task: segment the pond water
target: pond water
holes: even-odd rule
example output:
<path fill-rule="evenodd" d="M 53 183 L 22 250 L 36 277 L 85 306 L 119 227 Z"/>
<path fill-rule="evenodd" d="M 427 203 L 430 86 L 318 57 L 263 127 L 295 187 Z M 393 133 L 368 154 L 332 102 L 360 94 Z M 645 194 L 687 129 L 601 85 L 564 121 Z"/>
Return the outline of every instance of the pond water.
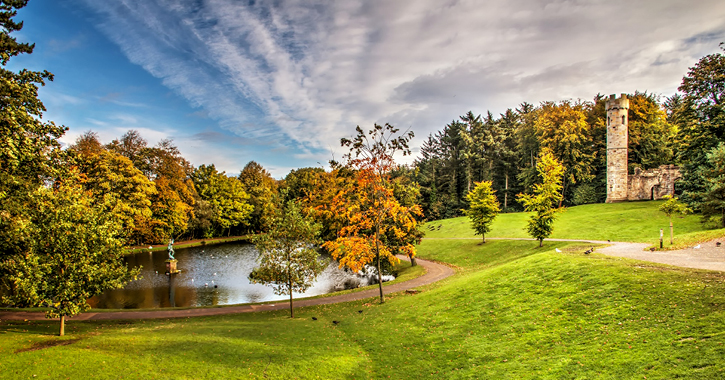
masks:
<path fill-rule="evenodd" d="M 170 276 L 165 274 L 167 255 L 166 251 L 160 252 L 142 252 L 127 256 L 128 266 L 142 266 L 141 279 L 129 283 L 122 289 L 108 291 L 91 299 L 87 301 L 92 307 L 118 309 L 209 306 L 285 300 L 290 297 L 275 295 L 272 287 L 259 284 L 251 284 L 248 279 L 248 274 L 257 266 L 258 253 L 253 244 L 243 243 L 232 243 L 212 246 L 177 249 L 175 255 L 180 273 Z M 331 263 L 318 278 L 314 285 L 303 294 L 294 293 L 294 298 L 324 294 L 344 289 L 376 283 L 376 277 L 357 275 L 338 268 L 337 264 L 330 259 Z M 391 280 L 393 276 L 384 276 L 384 280 Z"/>

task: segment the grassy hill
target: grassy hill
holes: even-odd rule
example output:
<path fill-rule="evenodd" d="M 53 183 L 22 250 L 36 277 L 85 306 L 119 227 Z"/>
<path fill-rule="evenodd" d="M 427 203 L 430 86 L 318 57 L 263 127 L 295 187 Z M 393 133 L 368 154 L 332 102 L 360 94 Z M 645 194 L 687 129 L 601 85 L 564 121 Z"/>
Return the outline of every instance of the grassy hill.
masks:
<path fill-rule="evenodd" d="M 458 269 L 455 276 L 420 289 L 421 294 L 395 294 L 382 305 L 370 300 L 297 309 L 295 319 L 289 319 L 287 311 L 171 320 L 93 322 L 70 321 L 65 339 L 52 336 L 57 330 L 57 322 L 3 322 L 0 327 L 0 372 L 3 378 L 200 379 L 240 378 L 249 379 L 421 379 L 466 378 L 514 379 L 531 378 L 554 379 L 600 378 L 609 379 L 725 379 L 725 273 L 676 268 L 595 254 L 581 255 L 582 246 L 575 243 L 545 242 L 544 249 L 529 241 L 491 241 L 483 245 L 475 240 L 439 240 L 425 240 L 418 251 L 421 257 L 450 263 Z M 633 215 L 625 207 L 609 213 L 605 208 L 570 209 L 602 211 L 615 218 L 618 214 Z"/>
<path fill-rule="evenodd" d="M 659 229 L 664 229 L 666 239 L 669 243 L 669 219 L 657 209 L 664 201 L 644 201 L 607 204 L 592 204 L 566 208 L 554 224 L 554 231 L 551 238 L 583 239 L 654 243 L 659 240 Z M 423 227 L 427 238 L 458 237 L 475 237 L 467 216 L 430 222 Z M 525 230 L 528 217 L 526 213 L 499 214 L 492 225 L 492 231 L 485 237 L 501 237 L 524 238 L 528 236 Z M 673 216 L 675 237 L 696 233 L 708 229 L 701 223 L 698 215 Z M 724 229 L 714 235 L 725 235 Z"/>

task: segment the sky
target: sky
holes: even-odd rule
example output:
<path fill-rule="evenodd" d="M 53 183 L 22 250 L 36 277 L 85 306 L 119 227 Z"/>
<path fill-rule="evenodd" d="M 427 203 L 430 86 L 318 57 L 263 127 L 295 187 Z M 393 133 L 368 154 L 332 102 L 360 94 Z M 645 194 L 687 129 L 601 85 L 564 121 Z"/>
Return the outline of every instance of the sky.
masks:
<path fill-rule="evenodd" d="M 13 34 L 19 41 L 36 43 L 35 53 L 11 59 L 8 69 L 49 70 L 56 78 L 39 91 L 47 110 L 43 117 L 70 128 L 61 142 L 71 144 L 84 132 L 95 131 L 105 144 L 134 128 L 151 144 L 170 137 L 192 165 L 212 164 L 234 176 L 252 159 L 266 168 L 275 178 L 283 178 L 290 170 L 305 167 L 325 167 L 330 159 L 341 160 L 340 138 L 353 136 L 358 125 L 367 130 L 376 122 L 414 131 L 413 156 L 427 136 L 469 111 L 497 115 L 524 102 L 590 100 L 598 93 L 605 95 L 645 91 L 667 97 L 675 93 L 685 74 L 702 56 L 720 52 L 719 43 L 725 41 L 725 3 L 721 0 L 670 1 L 666 0 L 566 0 L 562 1 L 514 0 L 465 1 L 409 0 L 330 1 L 286 0 L 31 0 L 15 19 L 24 21 L 24 29 Z M 414 157 L 398 157 L 400 163 L 410 163 Z"/>

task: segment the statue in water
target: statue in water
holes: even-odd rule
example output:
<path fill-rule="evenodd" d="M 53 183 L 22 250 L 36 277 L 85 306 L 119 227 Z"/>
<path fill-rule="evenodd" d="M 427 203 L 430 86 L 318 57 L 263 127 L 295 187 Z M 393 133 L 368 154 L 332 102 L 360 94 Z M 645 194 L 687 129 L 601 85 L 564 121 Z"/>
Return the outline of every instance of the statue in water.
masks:
<path fill-rule="evenodd" d="M 168 254 L 169 258 L 169 260 L 175 260 L 174 255 L 175 252 L 173 246 L 174 241 L 173 238 L 172 239 L 171 238 L 167 247 Z"/>

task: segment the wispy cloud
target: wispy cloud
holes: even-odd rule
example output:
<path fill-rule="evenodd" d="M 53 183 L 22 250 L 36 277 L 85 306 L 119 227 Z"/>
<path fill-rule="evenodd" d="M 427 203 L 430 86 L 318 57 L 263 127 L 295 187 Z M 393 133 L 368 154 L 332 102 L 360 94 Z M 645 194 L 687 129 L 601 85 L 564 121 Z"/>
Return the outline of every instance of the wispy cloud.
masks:
<path fill-rule="evenodd" d="M 218 122 L 221 127 L 247 139 L 274 140 L 279 145 L 295 145 L 297 156 L 327 159 L 341 137 L 350 134 L 355 125 L 390 122 L 405 128 L 411 126 L 421 137 L 468 110 L 501 112 L 524 101 L 535 102 L 568 98 L 590 98 L 596 94 L 641 91 L 672 93 L 687 70 L 700 56 L 717 50 L 717 42 L 725 39 L 725 5 L 720 1 L 689 2 L 658 0 L 631 2 L 620 0 L 586 2 L 574 0 L 546 1 L 502 0 L 485 2 L 463 1 L 322 1 L 242 2 L 231 0 L 80 0 L 99 14 L 98 26 L 122 49 L 126 56 Z"/>

